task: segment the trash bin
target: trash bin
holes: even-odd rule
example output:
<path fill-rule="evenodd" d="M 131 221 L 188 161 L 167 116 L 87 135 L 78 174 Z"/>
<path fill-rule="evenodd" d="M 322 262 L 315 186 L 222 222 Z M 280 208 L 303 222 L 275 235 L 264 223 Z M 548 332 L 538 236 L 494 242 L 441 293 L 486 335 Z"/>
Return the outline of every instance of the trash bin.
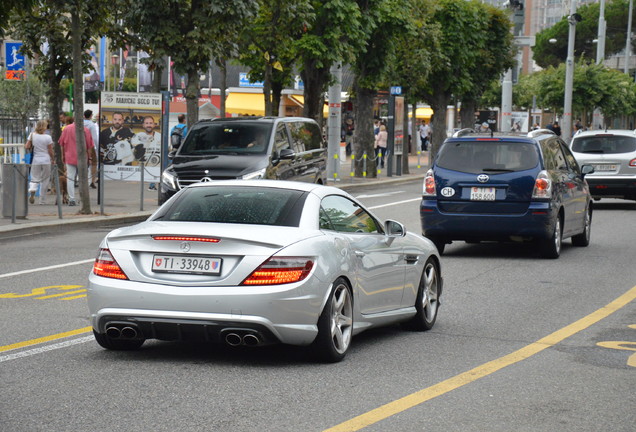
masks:
<path fill-rule="evenodd" d="M 2 213 L 4 218 L 12 218 L 12 209 L 15 200 L 15 218 L 26 218 L 28 210 L 27 200 L 29 169 L 30 165 L 26 164 L 3 163 L 2 166 Z"/>

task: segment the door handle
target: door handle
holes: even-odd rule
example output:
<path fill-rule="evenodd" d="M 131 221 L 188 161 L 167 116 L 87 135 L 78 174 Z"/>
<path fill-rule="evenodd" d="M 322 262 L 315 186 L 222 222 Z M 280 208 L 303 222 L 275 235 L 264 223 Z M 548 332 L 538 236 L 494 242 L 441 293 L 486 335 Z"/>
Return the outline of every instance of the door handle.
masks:
<path fill-rule="evenodd" d="M 354 252 L 356 256 L 361 258 L 365 256 L 366 255 L 365 252 L 357 250 L 355 251 Z"/>

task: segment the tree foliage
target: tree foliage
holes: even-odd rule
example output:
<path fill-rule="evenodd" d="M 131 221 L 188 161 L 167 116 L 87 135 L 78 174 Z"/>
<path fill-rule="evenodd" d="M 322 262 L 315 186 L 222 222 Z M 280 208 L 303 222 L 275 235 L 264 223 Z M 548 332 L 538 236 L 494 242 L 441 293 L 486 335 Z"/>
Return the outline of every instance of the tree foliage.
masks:
<path fill-rule="evenodd" d="M 45 100 L 45 87 L 38 78 L 31 74 L 21 81 L 8 80 L 0 79 L 0 111 L 5 113 L 20 120 L 20 128 L 24 131 L 28 123 L 30 117 L 37 115 L 39 109 Z"/>
<path fill-rule="evenodd" d="M 249 24 L 248 20 L 255 15 L 258 5 L 257 0 L 220 0 L 216 1 L 194 0 L 136 0 L 127 2 L 127 8 L 123 16 L 125 22 L 128 27 L 143 38 L 143 47 L 154 58 L 170 57 L 176 71 L 187 75 L 186 98 L 187 102 L 188 124 L 192 124 L 198 120 L 199 72 L 209 69 L 209 63 L 212 59 L 224 56 L 228 48 L 228 44 L 237 48 L 239 29 Z"/>
<path fill-rule="evenodd" d="M 553 26 L 536 34 L 536 43 L 533 49 L 533 58 L 540 67 L 556 66 L 565 61 L 567 56 L 569 27 L 566 16 Z M 595 61 L 597 45 L 594 41 L 598 35 L 598 25 L 600 10 L 600 3 L 596 2 L 581 6 L 576 12 L 581 15 L 582 19 L 576 26 L 575 43 L 574 49 L 575 57 L 584 57 L 590 62 Z M 606 4 L 605 12 L 606 28 L 605 55 L 610 56 L 620 52 L 625 48 L 628 12 L 628 0 L 608 0 Z M 636 21 L 636 9 L 634 9 L 632 19 Z M 636 41 L 632 40 L 632 49 L 636 48 Z M 552 38 L 555 42 L 551 43 Z"/>

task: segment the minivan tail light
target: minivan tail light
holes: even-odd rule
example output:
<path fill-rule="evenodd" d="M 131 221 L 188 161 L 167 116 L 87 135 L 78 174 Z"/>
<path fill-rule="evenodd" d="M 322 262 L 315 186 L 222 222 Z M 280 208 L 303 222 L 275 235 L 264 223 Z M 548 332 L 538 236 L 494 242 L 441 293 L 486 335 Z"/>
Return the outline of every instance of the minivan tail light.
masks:
<path fill-rule="evenodd" d="M 423 196 L 436 196 L 436 189 L 434 175 L 433 170 L 429 169 L 426 174 L 424 179 L 423 190 Z"/>
<path fill-rule="evenodd" d="M 629 166 L 632 167 L 636 167 L 636 159 L 632 159 L 629 163 Z"/>
<path fill-rule="evenodd" d="M 552 182 L 546 170 L 542 170 L 537 176 L 534 187 L 532 197 L 534 199 L 538 199 L 542 198 L 547 199 L 551 198 L 552 194 Z"/>
<path fill-rule="evenodd" d="M 97 257 L 95 260 L 93 268 L 93 273 L 99 276 L 123 280 L 128 280 L 128 278 L 114 258 L 109 250 L 103 248 L 100 249 Z"/>
<path fill-rule="evenodd" d="M 307 257 L 272 257 L 263 263 L 246 278 L 241 285 L 275 285 L 299 282 L 306 278 L 312 270 L 314 263 L 314 259 Z"/>

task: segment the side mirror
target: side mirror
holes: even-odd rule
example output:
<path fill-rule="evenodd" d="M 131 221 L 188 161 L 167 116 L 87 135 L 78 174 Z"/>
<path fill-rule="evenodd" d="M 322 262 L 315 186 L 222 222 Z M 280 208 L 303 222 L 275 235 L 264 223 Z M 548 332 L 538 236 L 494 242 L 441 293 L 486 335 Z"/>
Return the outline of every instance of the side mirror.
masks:
<path fill-rule="evenodd" d="M 170 160 L 174 159 L 174 158 L 176 154 L 176 150 L 173 150 L 168 153 L 168 157 Z"/>
<path fill-rule="evenodd" d="M 591 165 L 583 165 L 581 168 L 581 169 L 583 176 L 594 173 L 595 171 L 594 167 Z"/>
<path fill-rule="evenodd" d="M 292 149 L 286 148 L 285 149 L 281 149 L 279 156 L 280 159 L 292 159 L 295 157 L 295 153 Z"/>
<path fill-rule="evenodd" d="M 404 237 L 406 234 L 406 228 L 400 223 L 396 221 L 392 220 L 387 220 L 385 223 L 385 230 L 386 234 L 390 237 Z"/>

